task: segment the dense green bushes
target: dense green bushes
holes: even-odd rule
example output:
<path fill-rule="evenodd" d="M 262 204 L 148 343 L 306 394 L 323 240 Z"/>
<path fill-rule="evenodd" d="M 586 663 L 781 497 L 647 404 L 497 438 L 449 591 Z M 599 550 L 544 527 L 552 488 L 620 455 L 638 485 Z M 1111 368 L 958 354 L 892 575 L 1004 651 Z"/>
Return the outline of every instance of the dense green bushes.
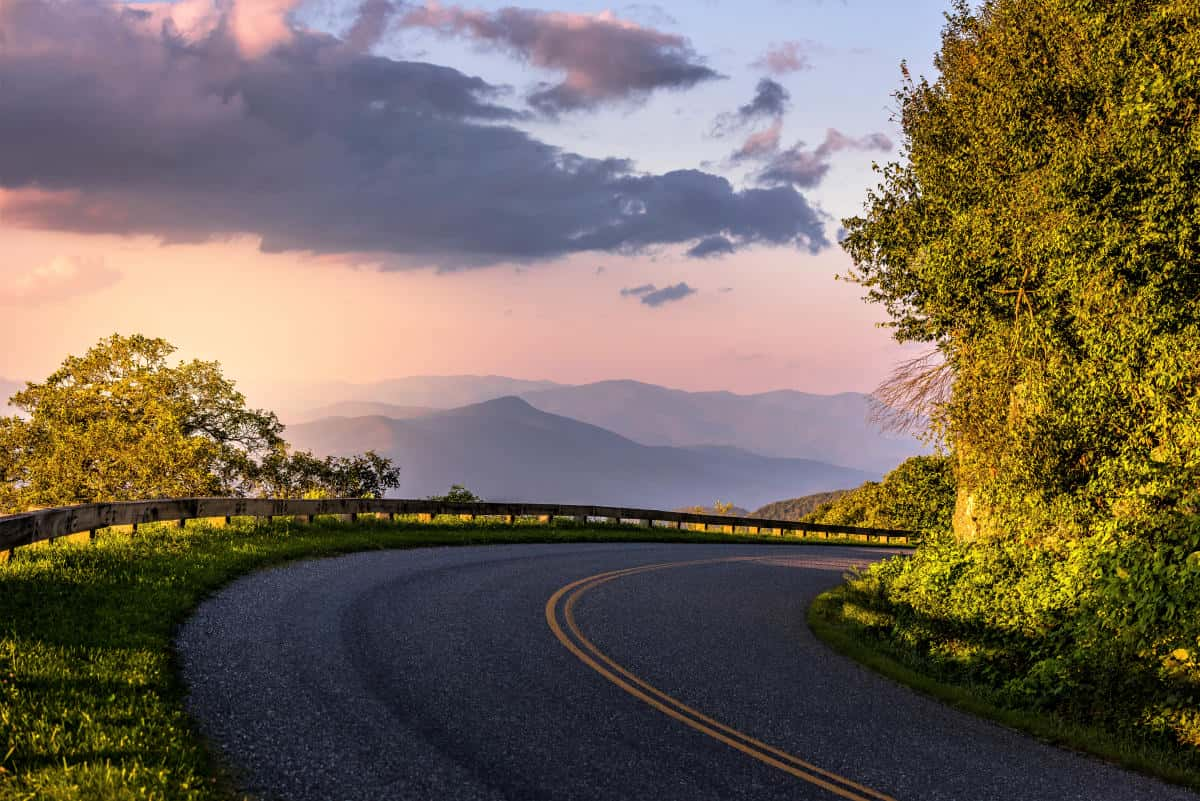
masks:
<path fill-rule="evenodd" d="M 923 672 L 950 683 L 980 687 L 1000 707 L 1038 711 L 1185 752 L 1200 744 L 1200 615 L 1200 521 L 1174 516 L 1150 536 L 1116 524 L 1100 527 L 1088 537 L 1062 540 L 1052 548 L 1007 538 L 965 543 L 945 534 L 929 538 L 910 558 L 882 562 L 850 583 L 847 616 L 864 634 Z M 1200 770 L 1200 753 L 1191 752 Z"/>
<path fill-rule="evenodd" d="M 955 486 L 951 461 L 946 456 L 919 456 L 908 459 L 884 477 L 883 482 L 868 482 L 821 505 L 803 519 L 809 522 L 924 531 L 946 531 L 950 528 L 955 496 Z"/>

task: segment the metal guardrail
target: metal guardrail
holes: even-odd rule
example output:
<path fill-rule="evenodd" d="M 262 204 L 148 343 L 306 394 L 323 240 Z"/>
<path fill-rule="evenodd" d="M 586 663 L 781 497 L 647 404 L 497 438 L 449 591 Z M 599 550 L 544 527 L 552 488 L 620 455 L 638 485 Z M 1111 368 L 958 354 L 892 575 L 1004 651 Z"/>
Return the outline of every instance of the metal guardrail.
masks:
<path fill-rule="evenodd" d="M 728 534 L 741 527 L 753 534 L 794 532 L 813 533 L 819 536 L 840 535 L 907 545 L 920 537 L 919 532 L 680 512 L 600 506 L 521 503 L 455 503 L 432 500 L 366 499 L 331 499 L 321 500 L 230 498 L 184 498 L 126 502 L 101 503 L 44 509 L 0 518 L 0 552 L 80 533 L 94 533 L 103 528 L 175 521 L 182 527 L 189 520 L 243 517 L 267 518 L 290 517 L 311 523 L 317 516 L 340 516 L 355 519 L 360 515 L 415 515 L 432 516 L 450 515 L 466 519 L 495 516 L 510 524 L 520 518 L 537 518 L 546 524 L 557 518 L 570 518 L 580 524 L 599 519 L 612 522 L 635 521 L 646 527 L 661 523 L 683 528 L 718 526 Z"/>

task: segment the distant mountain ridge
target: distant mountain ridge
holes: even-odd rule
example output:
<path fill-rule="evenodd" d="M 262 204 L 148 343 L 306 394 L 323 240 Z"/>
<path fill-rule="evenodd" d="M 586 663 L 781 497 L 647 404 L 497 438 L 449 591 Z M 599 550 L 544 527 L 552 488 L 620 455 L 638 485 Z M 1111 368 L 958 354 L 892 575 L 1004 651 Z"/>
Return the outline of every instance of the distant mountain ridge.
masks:
<path fill-rule="evenodd" d="M 511 396 L 404 420 L 375 416 L 354 418 L 336 417 L 288 427 L 287 437 L 296 447 L 322 454 L 349 454 L 372 449 L 392 458 L 402 469 L 399 497 L 420 497 L 445 492 L 451 484 L 461 483 L 488 500 L 535 501 L 636 506 L 667 509 L 707 502 L 717 498 L 751 508 L 781 497 L 857 485 L 879 475 L 807 459 L 770 458 L 735 448 L 645 446 L 603 428 L 539 410 L 524 400 Z"/>
<path fill-rule="evenodd" d="M 644 444 L 681 446 L 730 445 L 769 456 L 813 459 L 879 472 L 889 470 L 904 459 L 927 450 L 913 437 L 886 437 L 869 422 L 868 396 L 859 392 L 821 395 L 784 390 L 748 395 L 725 392 L 687 392 L 634 381 L 606 381 L 574 387 L 561 387 L 525 393 L 521 396 L 540 409 L 604 427 Z"/>
<path fill-rule="evenodd" d="M 362 385 L 328 384 L 315 394 L 292 395 L 314 399 L 306 410 L 280 413 L 286 423 L 308 422 L 326 415 L 315 413 L 361 402 L 356 411 L 408 418 L 411 414 L 390 414 L 386 407 L 456 408 L 505 396 L 520 396 L 539 410 L 596 425 L 645 445 L 696 446 L 729 445 L 769 456 L 812 459 L 882 473 L 909 457 L 929 450 L 912 437 L 884 435 L 868 421 L 868 395 L 852 392 L 824 395 L 785 390 L 745 395 L 728 392 L 690 392 L 629 380 L 604 381 L 575 386 L 494 376 L 420 376 Z"/>

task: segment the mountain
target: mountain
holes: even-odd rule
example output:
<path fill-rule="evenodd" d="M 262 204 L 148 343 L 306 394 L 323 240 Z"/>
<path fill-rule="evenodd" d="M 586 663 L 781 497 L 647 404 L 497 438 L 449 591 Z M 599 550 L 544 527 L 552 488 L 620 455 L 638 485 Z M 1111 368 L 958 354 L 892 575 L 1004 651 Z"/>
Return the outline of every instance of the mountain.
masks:
<path fill-rule="evenodd" d="M 540 410 L 597 425 L 646 445 L 692 446 L 713 444 L 734 446 L 770 456 L 809 458 L 876 472 L 888 471 L 906 458 L 927 451 L 915 438 L 885 436 L 868 421 L 868 396 L 860 393 L 821 395 L 785 390 L 743 396 L 729 392 L 687 392 L 634 381 L 606 381 L 579 386 L 563 386 L 520 393 L 521 397 Z"/>
<path fill-rule="evenodd" d="M 405 406 L 387 403 L 364 401 L 347 401 L 316 408 L 300 414 L 293 418 L 292 423 L 309 422 L 330 417 L 357 417 L 380 416 L 395 419 L 409 419 L 424 416 L 438 410 L 423 406 Z"/>
<path fill-rule="evenodd" d="M 754 511 L 750 516 L 784 520 L 793 520 L 798 521 L 810 514 L 821 505 L 831 502 L 851 491 L 847 489 L 822 492 L 791 499 L 773 502 Z"/>
<path fill-rule="evenodd" d="M 860 484 L 879 475 L 806 459 L 770 458 L 730 447 L 685 448 L 642 445 L 603 428 L 545 412 L 516 397 L 503 398 L 405 420 L 376 416 L 354 418 L 336 417 L 288 427 L 287 436 L 294 446 L 321 454 L 345 455 L 372 449 L 392 458 L 402 469 L 399 497 L 421 497 L 446 491 L 453 483 L 462 484 L 486 499 L 615 505 L 669 509 L 717 498 L 751 508 L 776 498 Z"/>
<path fill-rule="evenodd" d="M 366 402 L 402 406 L 450 409 L 501 397 L 565 386 L 554 382 L 517 379 L 501 376 L 454 375 L 450 376 L 414 376 L 362 384 L 343 382 L 320 382 L 264 386 L 248 392 L 253 404 L 275 410 L 285 423 L 295 423 L 315 419 L 308 414 L 315 408 L 349 402 Z"/>

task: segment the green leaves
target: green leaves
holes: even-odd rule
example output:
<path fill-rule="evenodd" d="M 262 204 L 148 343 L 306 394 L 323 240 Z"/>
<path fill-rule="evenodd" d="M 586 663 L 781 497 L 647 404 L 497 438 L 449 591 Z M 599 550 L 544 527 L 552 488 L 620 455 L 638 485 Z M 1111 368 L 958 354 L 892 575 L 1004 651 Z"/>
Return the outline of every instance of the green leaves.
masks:
<path fill-rule="evenodd" d="M 969 529 L 983 536 L 1076 536 L 1105 517 L 1148 517 L 1176 508 L 1200 476 L 1200 193 L 1200 7 L 1189 0 L 1082 2 L 1075 0 L 989 0 L 977 12 L 964 2 L 947 19 L 935 82 L 909 79 L 897 94 L 908 162 L 886 166 L 861 216 L 847 221 L 846 248 L 857 264 L 853 276 L 892 315 L 897 340 L 934 342 L 954 372 L 954 390 L 944 414 L 947 439 L 958 458 L 958 480 L 979 508 Z"/>

